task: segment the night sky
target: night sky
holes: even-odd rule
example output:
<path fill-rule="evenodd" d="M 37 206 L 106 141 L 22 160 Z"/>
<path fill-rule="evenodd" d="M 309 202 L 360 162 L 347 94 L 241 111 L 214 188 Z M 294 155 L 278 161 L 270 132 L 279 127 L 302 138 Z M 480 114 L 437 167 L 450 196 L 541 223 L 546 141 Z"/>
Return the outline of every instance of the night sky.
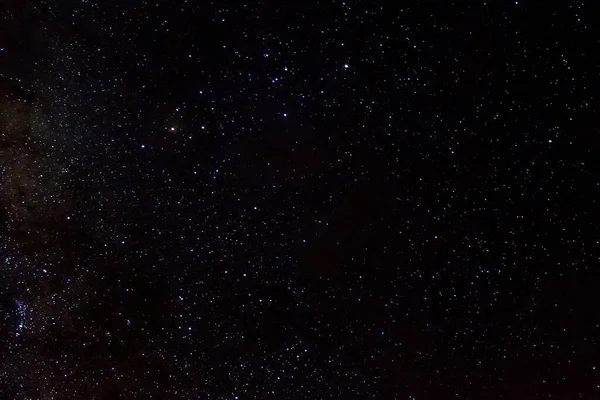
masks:
<path fill-rule="evenodd" d="M 173 0 L 1 0 L 0 5 L 0 399 L 408 399 L 600 399 L 599 153 L 593 139 L 600 134 L 600 33 L 592 28 L 597 18 L 589 1 L 536 2 L 530 1 L 355 1 L 253 2 Z"/>

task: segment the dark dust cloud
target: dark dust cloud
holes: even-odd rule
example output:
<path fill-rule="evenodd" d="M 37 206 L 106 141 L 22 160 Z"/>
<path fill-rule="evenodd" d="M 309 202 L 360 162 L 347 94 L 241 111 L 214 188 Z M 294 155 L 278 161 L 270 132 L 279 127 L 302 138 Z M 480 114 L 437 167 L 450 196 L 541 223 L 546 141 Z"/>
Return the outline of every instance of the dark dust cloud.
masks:
<path fill-rule="evenodd" d="M 447 2 L 381 2 L 335 1 L 303 2 L 7 0 L 0 2 L 0 399 L 596 399 L 600 397 L 600 350 L 598 158 L 594 140 L 598 134 L 599 38 L 590 1 L 564 1 L 557 5 L 529 1 Z"/>

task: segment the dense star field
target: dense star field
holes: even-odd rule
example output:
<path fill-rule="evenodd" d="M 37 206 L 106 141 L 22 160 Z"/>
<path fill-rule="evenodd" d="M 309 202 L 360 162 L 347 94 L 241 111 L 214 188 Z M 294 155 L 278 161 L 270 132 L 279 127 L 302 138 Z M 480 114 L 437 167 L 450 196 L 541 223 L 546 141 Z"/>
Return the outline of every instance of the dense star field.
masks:
<path fill-rule="evenodd" d="M 250 2 L 172 0 L 140 1 L 94 0 L 1 0 L 0 5 L 0 399 L 599 399 L 600 391 L 599 164 L 595 138 L 599 133 L 600 35 L 594 29 L 593 1 L 565 1 L 558 5 L 529 1 L 409 1 L 396 4 L 376 1 Z"/>

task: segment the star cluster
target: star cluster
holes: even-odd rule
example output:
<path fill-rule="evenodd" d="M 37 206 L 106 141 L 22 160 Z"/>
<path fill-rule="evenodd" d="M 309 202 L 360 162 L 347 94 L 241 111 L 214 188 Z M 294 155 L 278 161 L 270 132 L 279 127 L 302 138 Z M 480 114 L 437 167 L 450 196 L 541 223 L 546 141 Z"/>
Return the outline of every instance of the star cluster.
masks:
<path fill-rule="evenodd" d="M 591 399 L 600 396 L 599 356 L 600 311 L 597 299 L 599 246 L 597 162 L 592 142 L 598 130 L 598 42 L 588 1 L 566 1 L 557 6 L 532 2 L 381 2 L 337 1 L 300 2 L 86 1 L 9 0 L 0 11 L 0 399 Z"/>

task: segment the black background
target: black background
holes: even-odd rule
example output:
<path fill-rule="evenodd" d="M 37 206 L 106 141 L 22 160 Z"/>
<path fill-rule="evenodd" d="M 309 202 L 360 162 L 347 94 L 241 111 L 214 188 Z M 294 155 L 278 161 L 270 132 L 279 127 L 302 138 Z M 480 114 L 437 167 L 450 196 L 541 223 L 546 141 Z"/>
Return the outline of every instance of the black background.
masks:
<path fill-rule="evenodd" d="M 406 2 L 396 5 L 357 1 L 278 2 L 108 1 L 30 1 L 1 1 L 0 7 L 0 398 L 81 399 L 153 398 L 280 399 L 368 398 L 397 399 L 589 399 L 598 398 L 598 256 L 597 167 L 594 142 L 598 129 L 598 38 L 588 1 L 564 2 L 558 6 L 533 2 Z"/>

